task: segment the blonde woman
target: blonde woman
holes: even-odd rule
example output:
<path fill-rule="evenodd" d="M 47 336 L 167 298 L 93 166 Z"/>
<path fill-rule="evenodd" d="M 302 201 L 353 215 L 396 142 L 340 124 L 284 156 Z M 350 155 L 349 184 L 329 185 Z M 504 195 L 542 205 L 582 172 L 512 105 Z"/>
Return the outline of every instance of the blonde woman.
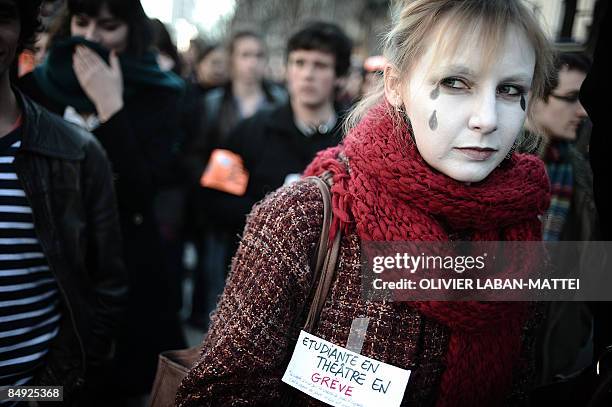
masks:
<path fill-rule="evenodd" d="M 361 354 L 412 372 L 402 402 L 412 406 L 483 406 L 519 403 L 529 389 L 533 321 L 531 308 L 525 303 L 430 302 L 367 302 L 360 297 L 360 241 L 541 240 L 541 224 L 538 218 L 548 207 L 548 181 L 540 160 L 512 152 L 529 109 L 529 100 L 542 94 L 551 60 L 550 48 L 540 28 L 520 0 L 419 0 L 402 2 L 385 44 L 384 86 L 355 108 L 343 144 L 319 154 L 305 174 L 333 173 L 333 209 L 336 219 L 331 232 L 344 231 L 334 282 L 313 335 L 344 347 L 354 317 L 370 318 Z M 311 293 L 312 273 L 309 262 L 321 228 L 322 204 L 318 189 L 306 181 L 279 190 L 254 208 L 232 266 L 230 278 L 203 344 L 201 357 L 182 384 L 177 397 L 178 406 L 225 405 L 277 405 L 284 390 L 281 379 L 295 342 L 291 340 L 294 321 Z M 321 405 L 316 400 L 302 394 L 303 405 Z"/>

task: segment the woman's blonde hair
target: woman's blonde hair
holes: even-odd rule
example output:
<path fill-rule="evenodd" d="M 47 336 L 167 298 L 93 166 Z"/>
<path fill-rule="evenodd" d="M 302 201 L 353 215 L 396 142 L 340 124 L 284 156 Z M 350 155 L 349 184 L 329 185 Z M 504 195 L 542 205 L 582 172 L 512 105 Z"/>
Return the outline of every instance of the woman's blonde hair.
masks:
<path fill-rule="evenodd" d="M 433 61 L 439 60 L 442 55 L 452 55 L 457 49 L 460 41 L 468 34 L 476 34 L 481 43 L 472 45 L 482 49 L 486 67 L 494 63 L 499 51 L 499 44 L 503 42 L 509 27 L 514 26 L 523 32 L 534 48 L 536 60 L 531 90 L 533 99 L 542 97 L 553 63 L 553 52 L 550 44 L 536 19 L 521 0 L 395 0 L 392 26 L 384 40 L 384 55 L 388 62 L 402 73 L 403 78 L 426 52 L 429 45 L 436 44 L 436 49 Z M 361 100 L 349 114 L 345 122 L 346 133 L 363 118 L 369 109 L 378 103 L 384 96 L 384 84 L 381 80 L 376 88 Z M 531 115 L 531 103 L 527 115 Z"/>

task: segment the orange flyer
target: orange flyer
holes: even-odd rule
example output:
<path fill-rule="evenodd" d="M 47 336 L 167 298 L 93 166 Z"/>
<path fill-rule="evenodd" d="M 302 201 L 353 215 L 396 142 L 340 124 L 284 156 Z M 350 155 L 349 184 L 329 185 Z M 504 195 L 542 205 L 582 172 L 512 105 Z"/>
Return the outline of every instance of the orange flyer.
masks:
<path fill-rule="evenodd" d="M 215 149 L 212 153 L 208 163 L 201 177 L 200 182 L 201 186 L 226 192 L 234 195 L 241 196 L 245 193 L 248 183 L 249 175 L 244 167 L 242 158 L 238 155 L 228 150 L 220 149 Z"/>

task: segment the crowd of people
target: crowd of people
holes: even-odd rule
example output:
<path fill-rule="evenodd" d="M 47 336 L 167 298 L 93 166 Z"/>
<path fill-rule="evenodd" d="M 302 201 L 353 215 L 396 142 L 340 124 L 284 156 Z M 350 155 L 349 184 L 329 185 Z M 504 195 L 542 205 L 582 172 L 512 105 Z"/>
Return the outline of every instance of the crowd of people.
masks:
<path fill-rule="evenodd" d="M 139 0 L 0 0 L 0 386 L 63 386 L 65 406 L 144 406 L 151 390 L 160 352 L 186 347 L 184 323 L 205 331 L 199 357 L 177 391 L 177 406 L 280 405 L 290 390 L 281 380 L 313 288 L 312 260 L 322 227 L 323 205 L 318 188 L 303 177 L 325 175 L 331 190 L 334 219 L 329 235 L 342 235 L 335 277 L 313 334 L 344 347 L 355 318 L 370 318 L 362 354 L 412 372 L 402 402 L 417 406 L 528 405 L 532 388 L 567 378 L 589 365 L 609 339 L 592 336 L 601 330 L 601 309 L 580 303 L 385 302 L 370 301 L 361 297 L 361 241 L 564 241 L 603 240 L 589 163 L 590 122 L 578 96 L 592 65 L 586 54 L 557 52 L 530 11 L 518 0 L 417 0 L 400 2 L 380 54 L 355 64 L 352 41 L 336 23 L 316 21 L 299 26 L 286 42 L 283 81 L 267 77 L 267 49 L 264 37 L 254 30 L 237 31 L 220 44 L 192 40 L 191 55 L 180 55 L 165 24 L 148 18 Z M 188 319 L 181 316 L 186 278 L 194 282 Z M 184 269 L 185 244 L 195 247 L 197 262 L 191 270 Z M 307 395 L 292 394 L 293 404 L 320 405 Z M 507 267 L 524 268 L 531 264 L 517 261 Z"/>

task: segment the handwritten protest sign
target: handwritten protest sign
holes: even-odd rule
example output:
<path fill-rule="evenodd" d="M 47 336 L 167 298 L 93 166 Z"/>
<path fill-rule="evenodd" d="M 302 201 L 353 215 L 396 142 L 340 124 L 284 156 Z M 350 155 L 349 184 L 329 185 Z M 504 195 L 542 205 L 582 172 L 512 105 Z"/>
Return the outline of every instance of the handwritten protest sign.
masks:
<path fill-rule="evenodd" d="M 375 407 L 386 406 L 390 407 L 399 406 L 402 400 L 411 372 L 364 356 L 305 332 L 301 331 L 297 344 L 282 381 L 314 398 L 336 407 Z"/>

